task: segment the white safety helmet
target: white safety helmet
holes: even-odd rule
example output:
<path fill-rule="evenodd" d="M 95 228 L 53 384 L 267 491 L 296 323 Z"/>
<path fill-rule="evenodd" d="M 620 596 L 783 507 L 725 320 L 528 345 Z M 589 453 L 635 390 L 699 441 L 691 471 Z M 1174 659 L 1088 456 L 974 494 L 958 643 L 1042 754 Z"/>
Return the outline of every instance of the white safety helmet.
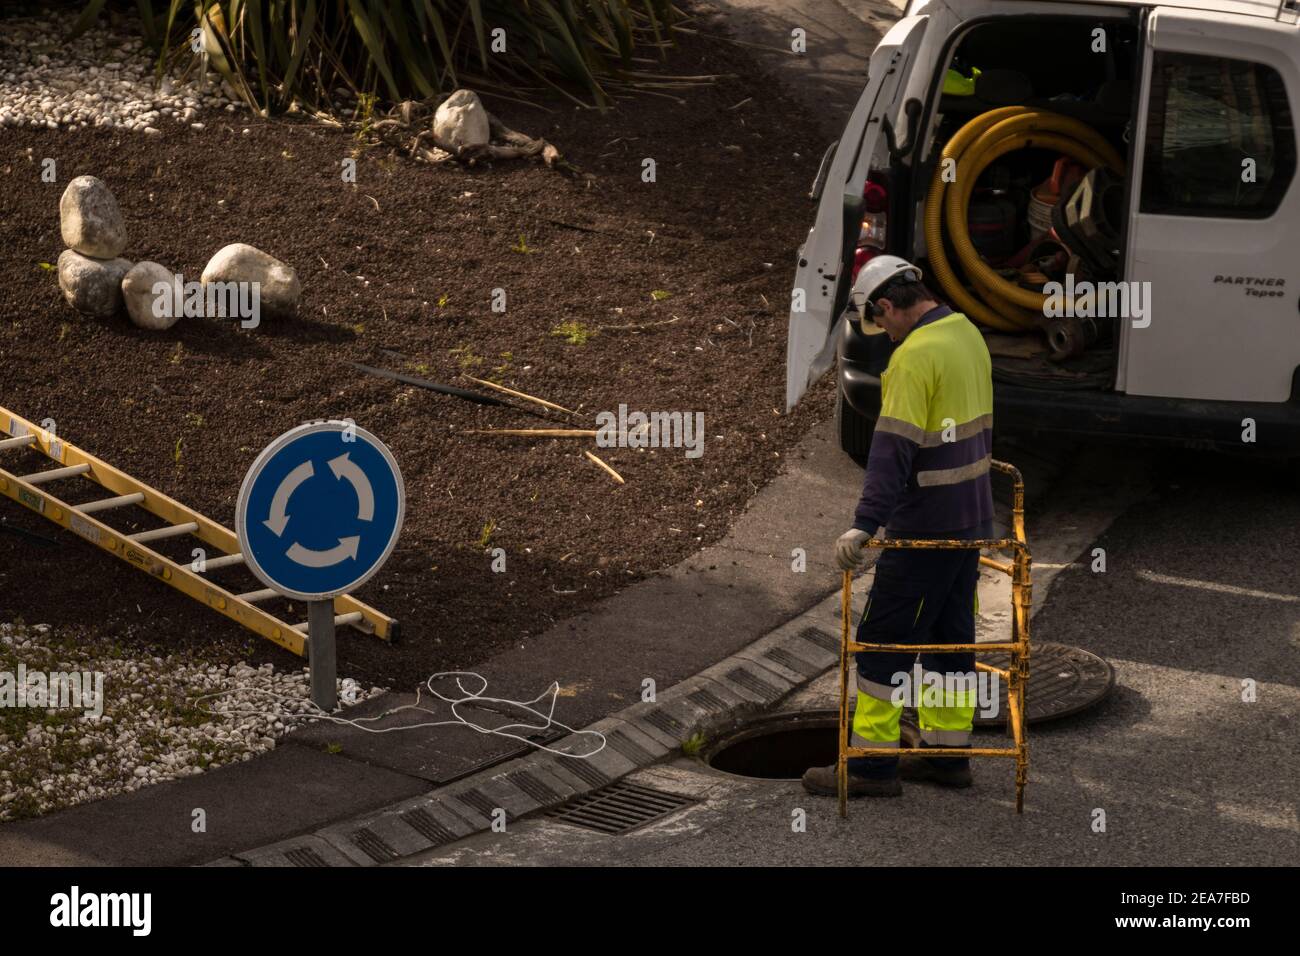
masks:
<path fill-rule="evenodd" d="M 890 255 L 878 255 L 867 262 L 859 272 L 850 294 L 850 300 L 857 309 L 865 332 L 868 322 L 874 327 L 874 316 L 878 314 L 874 302 L 881 290 L 892 280 L 903 275 L 910 281 L 919 282 L 923 276 L 922 270 L 901 257 Z"/>

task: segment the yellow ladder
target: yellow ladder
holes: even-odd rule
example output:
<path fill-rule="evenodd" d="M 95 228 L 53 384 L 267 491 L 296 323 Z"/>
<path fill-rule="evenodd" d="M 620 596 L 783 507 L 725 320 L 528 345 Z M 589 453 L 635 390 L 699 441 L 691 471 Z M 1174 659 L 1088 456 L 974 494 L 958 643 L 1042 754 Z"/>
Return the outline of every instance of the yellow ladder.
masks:
<path fill-rule="evenodd" d="M 235 533 L 16 414 L 0 406 L 0 436 L 0 452 L 26 450 L 40 453 L 58 466 L 51 469 L 19 475 L 0 467 L 0 493 L 74 533 L 105 551 L 299 656 L 307 657 L 307 621 L 290 625 L 256 605 L 280 597 L 274 590 L 262 587 L 237 594 L 210 581 L 205 575 L 215 570 L 245 563 Z M 334 598 L 335 624 L 349 626 L 389 641 L 398 639 L 398 622 L 347 594 Z M 112 496 L 72 505 L 44 490 L 46 483 L 80 477 L 96 483 Z M 151 543 L 190 535 L 221 554 L 190 563 L 177 562 L 151 547 Z M 165 522 L 160 528 L 131 533 L 116 530 L 97 517 L 100 513 L 127 507 L 140 508 Z"/>
<path fill-rule="evenodd" d="M 871 539 L 862 546 L 872 548 L 939 549 L 987 549 L 1010 552 L 1010 561 L 982 555 L 979 562 L 1011 577 L 1013 608 L 1010 641 L 944 645 L 860 643 L 851 639 L 851 597 L 852 571 L 842 573 L 839 732 L 837 783 L 840 817 L 847 817 L 847 761 L 849 757 L 886 757 L 908 755 L 1012 758 L 1015 762 L 1015 811 L 1022 814 L 1029 759 L 1025 722 L 1025 695 L 1029 678 L 1030 642 L 1030 619 L 1032 604 L 1031 557 L 1026 538 L 1024 518 L 1024 484 L 1018 468 L 993 459 L 991 469 L 1008 475 L 1013 483 L 1012 538 L 984 540 Z M 1010 660 L 1005 670 L 977 660 L 976 671 L 989 672 L 1008 683 L 1008 728 L 1013 744 L 1007 748 L 977 747 L 880 748 L 852 747 L 849 742 L 849 674 L 856 652 L 899 652 L 917 653 L 936 652 L 1009 652 Z"/>

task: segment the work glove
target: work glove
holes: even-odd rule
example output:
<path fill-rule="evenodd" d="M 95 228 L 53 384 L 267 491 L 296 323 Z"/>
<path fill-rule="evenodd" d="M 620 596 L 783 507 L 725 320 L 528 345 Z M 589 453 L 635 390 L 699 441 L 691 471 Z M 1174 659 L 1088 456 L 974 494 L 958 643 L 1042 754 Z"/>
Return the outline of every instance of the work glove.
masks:
<path fill-rule="evenodd" d="M 842 570 L 849 571 L 857 570 L 865 561 L 866 557 L 862 545 L 873 537 L 875 533 L 870 533 L 855 528 L 847 531 L 838 538 L 836 545 L 836 557 L 837 563 Z"/>

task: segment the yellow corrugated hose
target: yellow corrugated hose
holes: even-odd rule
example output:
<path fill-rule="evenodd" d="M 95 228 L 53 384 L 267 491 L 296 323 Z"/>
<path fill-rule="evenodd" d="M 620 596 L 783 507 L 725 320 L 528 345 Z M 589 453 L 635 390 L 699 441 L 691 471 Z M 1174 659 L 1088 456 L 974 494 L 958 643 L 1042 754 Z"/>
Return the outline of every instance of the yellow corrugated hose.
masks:
<path fill-rule="evenodd" d="M 1035 328 L 1041 319 L 1046 296 L 1006 280 L 982 260 L 971 241 L 967 223 L 967 208 L 977 180 L 986 167 L 1009 151 L 1026 148 L 1046 148 L 1062 153 L 1089 167 L 1106 166 L 1122 176 L 1126 166 L 1116 150 L 1094 130 L 1074 118 L 1021 106 L 1009 106 L 986 112 L 967 123 L 947 143 L 937 164 L 925 204 L 926 241 L 931 271 L 946 294 L 969 317 L 996 329 L 1010 332 Z M 945 253 L 942 231 L 945 225 L 960 262 L 978 297 L 972 295 L 957 277 Z"/>

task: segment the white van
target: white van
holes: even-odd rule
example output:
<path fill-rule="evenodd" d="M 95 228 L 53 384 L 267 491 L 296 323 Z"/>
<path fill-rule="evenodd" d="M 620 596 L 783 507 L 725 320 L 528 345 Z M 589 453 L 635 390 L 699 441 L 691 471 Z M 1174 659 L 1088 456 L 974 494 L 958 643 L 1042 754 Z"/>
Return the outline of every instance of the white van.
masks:
<path fill-rule="evenodd" d="M 1113 234 L 1110 283 L 1135 295 L 1122 314 L 1087 319 L 1087 341 L 1065 357 L 1050 332 L 985 329 L 994 362 L 996 431 L 1106 436 L 1300 456 L 1300 210 L 1295 112 L 1300 102 L 1300 36 L 1296 0 L 1175 0 L 1162 4 L 1115 0 L 1087 3 L 1034 0 L 914 0 L 871 55 L 868 81 L 840 139 L 829 148 L 813 187 L 819 213 L 799 256 L 789 325 L 787 408 L 792 408 L 813 380 L 837 362 L 840 438 L 843 449 L 859 459 L 867 453 L 892 343 L 859 327 L 849 294 L 857 249 L 869 232 L 876 248 L 920 264 L 932 289 L 964 311 L 937 276 L 935 234 L 967 295 L 979 293 L 947 227 L 926 230 L 927 199 L 944 164 L 944 150 L 975 117 L 1013 106 L 1067 116 L 1094 131 L 1124 164 L 1109 205 Z M 1072 254 L 1065 246 L 1041 245 L 1043 216 L 1057 211 L 1047 182 L 1067 164 L 1048 139 L 1009 150 L 980 173 L 964 230 L 986 252 L 1025 261 L 998 274 L 1009 284 L 1035 274 L 1034 292 L 1052 292 L 1025 254 L 1060 264 Z"/>

